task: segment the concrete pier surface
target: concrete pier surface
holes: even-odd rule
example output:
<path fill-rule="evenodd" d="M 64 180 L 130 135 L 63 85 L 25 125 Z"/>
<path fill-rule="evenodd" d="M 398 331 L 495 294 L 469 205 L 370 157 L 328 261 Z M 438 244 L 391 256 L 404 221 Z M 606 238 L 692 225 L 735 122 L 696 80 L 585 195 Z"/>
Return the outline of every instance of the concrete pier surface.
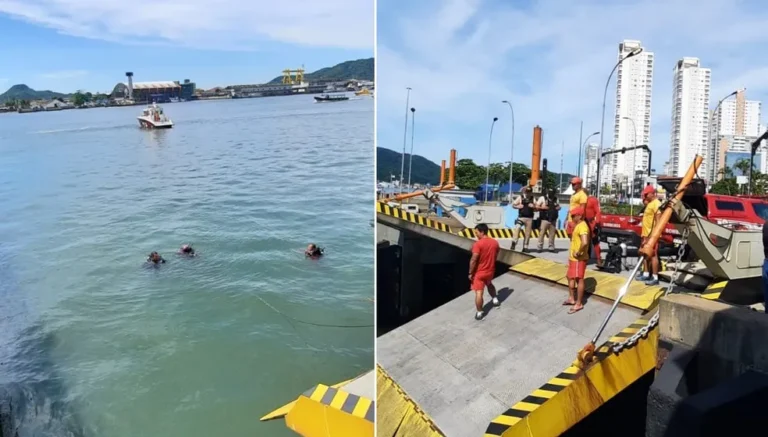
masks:
<path fill-rule="evenodd" d="M 489 422 L 512 405 L 524 398 L 546 381 L 570 366 L 580 348 L 590 341 L 610 307 L 610 302 L 595 296 L 589 297 L 583 310 L 571 315 L 567 314 L 569 307 L 561 305 L 567 296 L 567 288 L 534 279 L 528 279 L 513 273 L 506 273 L 493 280 L 503 304 L 497 308 L 490 307 L 489 296 L 485 294 L 487 313 L 482 321 L 474 320 L 474 293 L 468 292 L 428 313 L 380 337 L 377 346 L 379 363 L 447 436 L 466 436 L 483 435 Z M 636 320 L 641 312 L 620 306 L 605 329 L 607 335 L 617 332 Z"/>

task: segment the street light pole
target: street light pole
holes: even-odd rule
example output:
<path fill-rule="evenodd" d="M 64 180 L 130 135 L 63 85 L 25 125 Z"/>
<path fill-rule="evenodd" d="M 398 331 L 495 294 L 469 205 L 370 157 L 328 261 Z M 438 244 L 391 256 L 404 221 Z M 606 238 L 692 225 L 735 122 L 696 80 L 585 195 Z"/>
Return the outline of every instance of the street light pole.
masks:
<path fill-rule="evenodd" d="M 630 216 L 633 216 L 634 187 L 635 165 L 637 150 L 635 150 L 631 153 L 633 153 L 632 169 L 630 187 Z M 636 127 L 635 123 L 633 119 L 626 116 L 622 118 L 631 122 L 633 129 L 633 141 L 631 146 L 634 147 L 636 146 Z"/>
<path fill-rule="evenodd" d="M 492 140 L 493 128 L 495 124 L 499 117 L 494 117 L 492 123 L 490 131 L 489 140 L 489 151 L 488 162 L 486 182 L 485 186 L 484 195 L 484 199 L 486 203 L 488 200 L 488 191 L 489 179 L 491 160 L 491 150 Z"/>
<path fill-rule="evenodd" d="M 580 177 L 581 167 L 581 160 L 583 152 L 583 150 L 586 146 L 586 145 L 590 138 L 594 136 L 599 134 L 601 132 L 594 132 L 587 137 L 581 145 L 580 143 L 579 156 L 579 175 Z M 588 176 L 589 175 L 585 174 L 585 186 L 589 187 L 588 180 Z"/>
<path fill-rule="evenodd" d="M 711 148 L 710 149 L 713 155 L 715 154 L 717 149 L 716 144 L 717 143 L 713 144 L 712 139 L 713 121 L 720 107 L 724 101 L 742 91 L 742 92 L 746 90 L 746 88 L 742 88 L 742 89 L 731 92 L 731 93 L 719 100 L 715 108 L 710 116 L 709 122 L 708 133 L 708 137 Z M 713 179 L 717 179 L 717 174 L 715 170 L 716 168 L 715 164 L 717 161 L 716 156 L 711 156 L 710 158 L 713 171 L 711 173 Z M 677 169 L 674 170 L 677 172 Z M 715 183 L 711 181 L 711 183 Z"/>
<path fill-rule="evenodd" d="M 510 154 L 510 165 L 509 188 L 509 202 L 512 203 L 512 195 L 513 173 L 513 164 L 514 146 L 515 126 L 514 111 L 512 106 L 510 102 L 506 100 L 503 100 L 502 103 L 506 103 L 509 107 L 511 112 L 512 118 L 512 134 Z"/>
<path fill-rule="evenodd" d="M 402 194 L 403 183 L 404 175 L 404 165 L 406 149 L 407 131 L 408 112 L 409 102 L 409 98 L 410 92 L 412 88 L 407 86 L 407 94 L 405 112 L 405 126 L 404 131 L 403 150 L 401 162 L 401 168 L 399 189 L 400 194 Z"/>
<path fill-rule="evenodd" d="M 598 154 L 597 171 L 596 180 L 597 186 L 596 191 L 596 195 L 599 199 L 600 191 L 600 183 L 601 161 L 601 156 L 603 148 L 604 127 L 605 117 L 605 112 L 607 93 L 608 88 L 612 76 L 621 63 L 630 58 L 640 54 L 645 49 L 639 47 L 628 54 L 617 62 L 610 73 L 605 86 L 602 107 L 601 127 L 600 134 L 600 149 Z"/>
<path fill-rule="evenodd" d="M 411 122 L 412 130 L 412 135 L 411 148 L 409 160 L 408 186 L 409 187 L 411 187 L 411 172 L 412 168 L 413 148 L 414 144 L 415 122 L 415 108 L 410 108 L 410 109 L 412 116 L 412 124 Z"/>

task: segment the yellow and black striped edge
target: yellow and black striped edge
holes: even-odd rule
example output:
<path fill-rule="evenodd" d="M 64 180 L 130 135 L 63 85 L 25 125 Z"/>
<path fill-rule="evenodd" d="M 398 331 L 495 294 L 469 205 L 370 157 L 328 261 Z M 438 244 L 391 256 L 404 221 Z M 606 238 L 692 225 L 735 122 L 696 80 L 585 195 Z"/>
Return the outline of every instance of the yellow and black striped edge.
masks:
<path fill-rule="evenodd" d="M 378 202 L 376 202 L 377 212 L 416 224 L 439 230 L 445 232 L 452 233 L 467 238 L 474 239 L 476 236 L 474 229 L 465 228 L 457 232 L 444 223 L 438 222 L 413 213 Z M 495 239 L 512 239 L 514 236 L 514 229 L 506 228 L 501 229 L 489 229 L 489 236 Z M 565 229 L 558 229 L 556 232 L 556 238 L 568 238 Z M 540 234 L 540 230 L 532 230 L 532 237 L 538 238 Z M 519 237 L 521 238 L 525 235 L 520 230 Z"/>
<path fill-rule="evenodd" d="M 536 437 L 558 436 L 591 413 L 608 400 L 620 392 L 654 366 L 656 358 L 655 354 L 657 330 L 652 329 L 632 347 L 627 348 L 618 353 L 612 353 L 612 346 L 627 339 L 646 326 L 648 319 L 644 317 L 629 325 L 600 346 L 595 353 L 595 360 L 584 373 L 575 365 L 570 366 L 499 416 L 492 420 L 483 437 L 538 436 Z M 638 347 L 642 345 L 643 350 L 624 353 Z M 563 415 L 561 411 L 569 411 L 574 414 Z M 537 412 L 548 407 L 553 411 Z M 650 346 L 654 350 L 652 355 L 647 352 Z M 614 360 L 619 363 L 607 363 Z M 579 387 L 570 387 L 575 383 Z M 637 354 L 642 358 L 638 361 Z"/>
<path fill-rule="evenodd" d="M 377 364 L 377 403 L 379 407 L 377 411 L 377 435 L 391 437 L 405 437 L 409 436 L 430 437 L 445 437 L 444 433 L 440 430 L 434 422 L 407 394 L 381 366 Z"/>
<path fill-rule="evenodd" d="M 357 417 L 368 421 L 374 424 L 375 410 L 374 402 L 370 399 L 352 394 L 339 389 L 321 384 L 318 385 L 302 394 L 304 396 L 314 401 Z"/>
<path fill-rule="evenodd" d="M 721 281 L 710 284 L 706 289 L 701 295 L 701 297 L 710 300 L 715 300 L 719 299 L 721 294 L 729 282 L 727 281 Z"/>
<path fill-rule="evenodd" d="M 380 202 L 376 202 L 377 213 L 380 213 L 414 223 L 419 225 L 424 226 L 442 231 L 451 233 L 452 232 L 449 226 L 444 223 L 437 222 L 419 215 L 405 211 L 399 208 L 394 208 Z"/>

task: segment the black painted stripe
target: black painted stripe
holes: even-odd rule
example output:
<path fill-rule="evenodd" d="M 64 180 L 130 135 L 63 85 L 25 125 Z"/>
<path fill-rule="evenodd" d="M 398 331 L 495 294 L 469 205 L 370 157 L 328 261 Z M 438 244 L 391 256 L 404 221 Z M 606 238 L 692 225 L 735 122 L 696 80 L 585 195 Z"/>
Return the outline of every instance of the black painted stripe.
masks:
<path fill-rule="evenodd" d="M 562 372 L 556 376 L 556 378 L 570 380 L 574 380 L 577 378 L 577 374 L 573 374 Z"/>
<path fill-rule="evenodd" d="M 338 390 L 330 386 L 324 395 L 321 400 L 321 403 L 325 405 L 330 405 L 335 396 L 338 391 Z"/>
<path fill-rule="evenodd" d="M 625 332 L 620 332 L 616 334 L 612 337 L 625 338 L 626 338 L 630 337 L 636 333 L 636 332 L 629 333 Z"/>
<path fill-rule="evenodd" d="M 530 395 L 524 398 L 521 402 L 531 403 L 532 404 L 541 405 L 546 402 L 549 399 L 547 398 Z"/>
<path fill-rule="evenodd" d="M 556 392 L 556 393 L 562 390 L 565 387 L 548 383 L 547 383 L 540 387 L 540 390 L 550 391 L 552 392 Z"/>
<path fill-rule="evenodd" d="M 501 436 L 505 430 L 506 431 L 509 427 L 509 425 L 502 424 L 491 422 L 487 428 L 486 430 L 486 434 Z"/>
<path fill-rule="evenodd" d="M 318 387 L 319 386 L 314 386 L 316 387 L 313 387 L 303 393 L 303 396 L 310 398 L 315 391 Z"/>
<path fill-rule="evenodd" d="M 360 398 L 359 396 L 350 393 L 347 398 L 343 404 L 341 408 L 341 410 L 350 414 L 352 414 Z"/>
<path fill-rule="evenodd" d="M 524 418 L 530 413 L 527 411 L 510 408 L 501 415 L 519 418 Z"/>
<path fill-rule="evenodd" d="M 374 421 L 375 415 L 374 417 L 375 411 L 375 402 L 371 402 L 369 406 L 368 410 L 365 415 L 365 419 L 373 423 Z"/>
<path fill-rule="evenodd" d="M 634 323 L 628 326 L 628 328 L 636 329 L 637 330 L 641 329 L 646 326 L 646 323 L 642 323 L 639 322 L 635 323 Z"/>

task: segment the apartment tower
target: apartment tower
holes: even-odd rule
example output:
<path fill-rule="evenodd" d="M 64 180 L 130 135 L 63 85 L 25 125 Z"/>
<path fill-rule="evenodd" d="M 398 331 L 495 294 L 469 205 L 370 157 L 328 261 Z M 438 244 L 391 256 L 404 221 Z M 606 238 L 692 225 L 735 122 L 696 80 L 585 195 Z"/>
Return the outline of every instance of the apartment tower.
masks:
<path fill-rule="evenodd" d="M 617 149 L 633 147 L 639 145 L 650 145 L 651 103 L 651 98 L 653 78 L 654 53 L 645 50 L 639 54 L 626 60 L 619 65 L 617 73 L 613 147 Z M 612 164 L 608 167 L 611 174 L 607 175 L 605 183 L 613 183 L 634 178 L 636 170 L 646 171 L 648 167 L 649 160 L 648 153 L 643 150 L 637 150 L 633 152 L 614 154 Z M 618 59 L 622 59 L 635 50 L 641 47 L 640 41 L 630 40 L 625 40 L 619 44 Z"/>
<path fill-rule="evenodd" d="M 685 174 L 696 154 L 702 155 L 705 159 L 699 170 L 700 175 L 708 175 L 708 157 L 709 107 L 711 76 L 711 69 L 700 67 L 700 61 L 696 58 L 685 57 L 677 62 L 674 68 L 669 169 L 670 175 L 681 176 Z"/>

